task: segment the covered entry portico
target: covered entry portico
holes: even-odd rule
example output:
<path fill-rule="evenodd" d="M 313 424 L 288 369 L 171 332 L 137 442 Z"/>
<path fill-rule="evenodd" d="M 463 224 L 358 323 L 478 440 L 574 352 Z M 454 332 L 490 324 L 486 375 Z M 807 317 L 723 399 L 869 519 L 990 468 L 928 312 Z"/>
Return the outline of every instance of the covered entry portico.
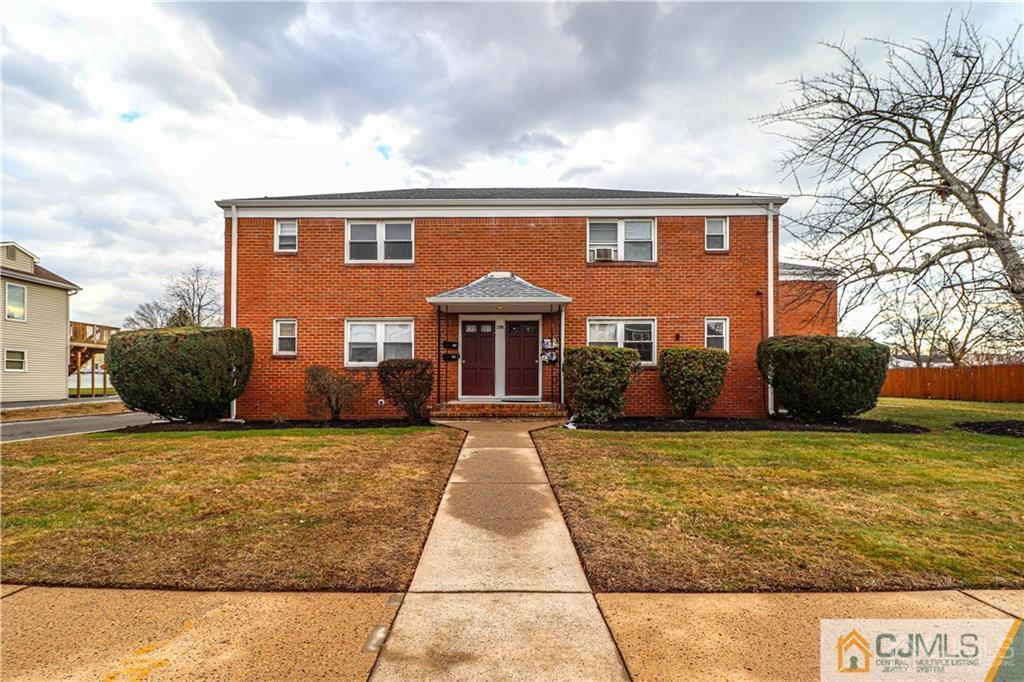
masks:
<path fill-rule="evenodd" d="M 562 402 L 561 360 L 564 343 L 564 308 L 571 298 L 534 285 L 509 272 L 490 272 L 467 285 L 426 298 L 437 310 L 437 403 L 445 403 L 450 401 L 495 403 Z"/>

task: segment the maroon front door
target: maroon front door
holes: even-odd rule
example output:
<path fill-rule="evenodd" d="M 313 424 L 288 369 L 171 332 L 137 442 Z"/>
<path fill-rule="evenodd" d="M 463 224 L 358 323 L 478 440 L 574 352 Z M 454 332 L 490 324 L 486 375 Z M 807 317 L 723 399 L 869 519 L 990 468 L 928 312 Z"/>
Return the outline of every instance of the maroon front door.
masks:
<path fill-rule="evenodd" d="M 537 396 L 539 392 L 539 330 L 537 322 L 514 322 L 510 321 L 506 323 L 505 340 L 505 393 L 509 396 Z"/>
<path fill-rule="evenodd" d="M 495 321 L 463 321 L 462 326 L 462 347 L 461 351 L 462 367 L 462 396 L 494 396 L 495 380 Z"/>

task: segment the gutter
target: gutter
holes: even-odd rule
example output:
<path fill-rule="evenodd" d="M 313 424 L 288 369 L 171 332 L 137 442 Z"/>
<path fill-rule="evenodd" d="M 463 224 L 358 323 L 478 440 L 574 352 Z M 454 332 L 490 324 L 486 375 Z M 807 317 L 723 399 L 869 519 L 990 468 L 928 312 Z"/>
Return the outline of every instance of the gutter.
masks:
<path fill-rule="evenodd" d="M 767 337 L 771 338 L 774 334 L 774 314 L 775 254 L 774 203 L 769 203 L 767 209 L 767 285 Z M 775 414 L 774 405 L 774 390 L 769 382 L 767 389 L 767 411 L 770 416 Z"/>
<path fill-rule="evenodd" d="M 238 219 L 237 206 L 231 206 L 232 217 L 231 236 L 231 289 L 230 306 L 231 306 L 230 327 L 237 327 L 237 254 L 238 232 Z M 236 420 L 236 400 L 232 400 L 230 406 L 230 420 Z"/>
<path fill-rule="evenodd" d="M 285 198 L 239 199 L 216 200 L 216 205 L 223 209 L 258 207 L 363 208 L 412 207 L 451 208 L 480 207 L 490 208 L 503 207 L 613 206 L 742 206 L 782 205 L 789 199 L 781 196 L 729 196 L 723 197 L 646 198 L 632 199 L 625 198 L 607 199 L 393 199 L 289 199 Z"/>

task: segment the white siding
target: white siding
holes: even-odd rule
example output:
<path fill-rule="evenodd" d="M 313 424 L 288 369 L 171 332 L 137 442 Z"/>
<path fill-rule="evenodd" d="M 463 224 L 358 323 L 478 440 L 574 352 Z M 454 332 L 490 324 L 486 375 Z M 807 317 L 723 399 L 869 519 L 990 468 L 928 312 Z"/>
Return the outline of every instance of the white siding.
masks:
<path fill-rule="evenodd" d="M 0 251 L 0 264 L 5 269 L 19 270 L 28 273 L 34 273 L 34 264 L 31 256 L 15 245 L 8 245 L 6 243 Z M 8 257 L 8 246 L 11 246 L 15 256 L 14 260 Z"/>
<path fill-rule="evenodd" d="M 26 322 L 8 320 L 0 314 L 0 346 L 5 349 L 26 350 L 28 355 L 28 367 L 26 372 L 6 372 L 0 355 L 0 402 L 31 400 L 58 399 L 67 398 L 67 377 L 69 318 L 69 296 L 67 290 L 3 277 L 0 289 L 0 309 L 6 309 L 6 282 L 24 285 L 27 289 Z M 4 266 L 8 262 L 4 253 Z"/>

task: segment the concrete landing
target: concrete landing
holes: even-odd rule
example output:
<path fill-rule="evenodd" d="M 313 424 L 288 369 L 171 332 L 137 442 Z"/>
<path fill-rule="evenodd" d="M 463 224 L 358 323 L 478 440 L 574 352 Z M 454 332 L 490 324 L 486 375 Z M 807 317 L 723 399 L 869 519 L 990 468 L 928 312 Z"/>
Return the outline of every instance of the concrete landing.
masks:
<path fill-rule="evenodd" d="M 591 591 L 529 432 L 546 424 L 534 422 L 459 422 L 456 426 L 469 432 L 445 492 L 410 588 L 378 660 L 371 679 L 626 679 L 626 672 Z"/>

